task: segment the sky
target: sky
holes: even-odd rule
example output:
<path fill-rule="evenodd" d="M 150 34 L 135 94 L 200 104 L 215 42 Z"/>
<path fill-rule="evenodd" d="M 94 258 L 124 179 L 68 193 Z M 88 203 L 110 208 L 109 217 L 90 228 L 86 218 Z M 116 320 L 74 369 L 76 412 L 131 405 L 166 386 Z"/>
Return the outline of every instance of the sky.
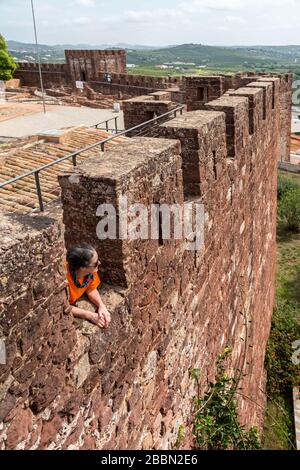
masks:
<path fill-rule="evenodd" d="M 124 1 L 118 0 L 34 0 L 39 42 L 43 44 L 76 44 L 83 43 L 92 45 L 126 43 L 159 46 L 187 43 L 197 43 L 213 45 L 288 45 L 300 43 L 299 27 L 300 23 L 300 0 L 132 0 Z M 23 42 L 34 42 L 30 0 L 0 0 L 0 33 L 7 39 Z"/>

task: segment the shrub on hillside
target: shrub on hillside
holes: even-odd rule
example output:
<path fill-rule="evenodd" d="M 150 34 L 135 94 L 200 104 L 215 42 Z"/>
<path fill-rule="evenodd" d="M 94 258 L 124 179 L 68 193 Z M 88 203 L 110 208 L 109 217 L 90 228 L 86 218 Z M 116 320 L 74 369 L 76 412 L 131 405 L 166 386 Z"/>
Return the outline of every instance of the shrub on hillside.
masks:
<path fill-rule="evenodd" d="M 299 187 L 298 183 L 289 178 L 286 177 L 286 176 L 279 174 L 278 179 L 278 186 L 277 195 L 279 200 L 282 198 L 285 193 L 291 189 Z"/>
<path fill-rule="evenodd" d="M 285 225 L 288 230 L 295 231 L 300 231 L 300 186 L 296 186 L 285 191 L 283 195 L 279 201 L 278 212 L 279 221 L 280 221 Z"/>

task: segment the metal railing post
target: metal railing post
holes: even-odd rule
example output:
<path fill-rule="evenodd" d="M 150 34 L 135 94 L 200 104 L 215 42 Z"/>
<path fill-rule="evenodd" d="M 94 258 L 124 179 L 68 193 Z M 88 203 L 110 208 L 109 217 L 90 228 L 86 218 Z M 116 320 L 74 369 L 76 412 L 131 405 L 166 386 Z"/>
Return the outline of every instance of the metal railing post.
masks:
<path fill-rule="evenodd" d="M 42 194 L 41 189 L 39 177 L 39 171 L 34 172 L 35 178 L 37 192 L 39 203 L 40 211 L 43 212 L 44 210 L 43 202 L 42 198 Z"/>
<path fill-rule="evenodd" d="M 72 158 L 73 166 L 77 166 L 77 156 L 82 153 L 99 146 L 101 147 L 101 151 L 104 152 L 105 144 L 121 136 L 125 136 L 134 132 L 138 132 L 138 135 L 143 135 L 151 125 L 157 127 L 161 119 L 171 115 L 179 111 L 182 115 L 183 105 L 174 110 L 168 111 L 168 112 L 126 130 L 123 130 L 118 133 L 117 116 L 108 120 L 107 123 L 115 119 L 116 135 L 113 135 L 103 140 L 82 148 L 75 152 L 60 158 L 52 162 L 43 165 L 28 172 L 1 183 L 0 184 L 0 188 L 4 188 L 9 185 L 26 177 L 34 175 L 35 177 L 36 187 L 39 203 L 40 211 L 43 212 L 44 208 L 40 183 L 39 173 L 44 170 Z M 101 123 L 92 126 L 97 128 Z"/>
<path fill-rule="evenodd" d="M 109 129 L 108 124 L 108 120 L 106 120 L 106 131 L 108 132 Z"/>

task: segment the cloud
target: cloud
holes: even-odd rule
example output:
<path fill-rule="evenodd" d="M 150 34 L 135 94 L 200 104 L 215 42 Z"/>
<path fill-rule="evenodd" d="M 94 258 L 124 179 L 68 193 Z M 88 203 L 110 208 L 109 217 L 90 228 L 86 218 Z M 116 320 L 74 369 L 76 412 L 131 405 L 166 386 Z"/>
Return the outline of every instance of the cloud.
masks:
<path fill-rule="evenodd" d="M 92 23 L 92 19 L 87 17 L 78 17 L 76 18 L 66 18 L 63 20 L 63 24 L 66 25 L 77 25 L 82 26 L 87 25 Z"/>
<path fill-rule="evenodd" d="M 96 0 L 76 0 L 76 2 L 78 5 L 87 6 L 95 6 L 96 4 Z"/>
<path fill-rule="evenodd" d="M 73 20 L 74 23 L 78 25 L 86 25 L 91 23 L 93 21 L 90 18 L 86 17 L 78 17 Z"/>
<path fill-rule="evenodd" d="M 226 11 L 238 9 L 244 7 L 246 3 L 251 3 L 246 0 L 193 0 L 189 2 L 183 2 L 179 4 L 179 8 L 188 13 L 192 13 L 210 11 L 214 10 L 217 11 Z"/>
<path fill-rule="evenodd" d="M 181 18 L 184 16 L 182 11 L 175 9 L 160 8 L 151 11 L 149 10 L 140 11 L 132 10 L 126 11 L 124 14 L 124 18 L 126 21 L 140 23 L 147 23 L 155 21 L 165 20 L 177 18 Z"/>
<path fill-rule="evenodd" d="M 171 19 L 174 20 L 179 19 L 188 23 L 195 13 L 206 13 L 210 11 L 229 12 L 237 10 L 254 1 L 244 0 L 192 0 L 189 2 L 181 2 L 173 8 L 158 8 L 151 10 L 126 10 L 122 16 L 124 21 L 139 23 L 148 23 Z M 232 15 L 232 18 L 238 18 L 238 16 Z"/>
<path fill-rule="evenodd" d="M 298 27 L 300 20 L 300 0 L 176 0 L 165 2 L 161 0 L 138 0 L 127 2 L 118 0 L 107 2 L 100 0 L 44 0 L 40 2 L 36 0 L 35 4 L 38 30 L 41 42 L 53 44 L 59 42 L 78 42 L 78 31 L 83 34 L 84 42 L 98 43 L 117 42 L 147 43 L 155 45 L 170 44 L 177 44 L 185 42 L 199 42 L 209 44 L 248 44 L 253 42 L 266 44 L 279 43 L 298 43 Z M 1 20 L 2 18 L 1 32 L 9 38 L 30 42 L 32 38 L 32 23 L 30 3 L 23 0 L 0 0 Z M 18 18 L 15 17 L 18 10 Z"/>
<path fill-rule="evenodd" d="M 239 16 L 233 16 L 229 15 L 225 17 L 225 21 L 229 23 L 236 24 L 244 24 L 246 23 L 245 19 Z"/>
<path fill-rule="evenodd" d="M 262 8 L 266 10 L 268 8 L 274 8 L 278 7 L 282 8 L 283 4 L 283 0 L 192 0 L 189 2 L 184 1 L 179 4 L 179 8 L 187 12 L 191 13 L 209 11 L 228 11 L 245 10 L 248 8 L 252 10 L 255 14 L 254 8 Z M 284 5 L 297 8 L 298 4 L 298 0 L 284 0 Z"/>

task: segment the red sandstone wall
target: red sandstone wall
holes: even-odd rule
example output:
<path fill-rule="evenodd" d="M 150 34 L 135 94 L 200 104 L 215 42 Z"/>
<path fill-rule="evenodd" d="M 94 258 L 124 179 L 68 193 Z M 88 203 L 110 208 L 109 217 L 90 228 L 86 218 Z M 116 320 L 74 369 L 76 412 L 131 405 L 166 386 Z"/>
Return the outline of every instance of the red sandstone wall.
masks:
<path fill-rule="evenodd" d="M 127 95 L 134 97 L 147 94 L 157 90 L 153 88 L 146 88 L 137 86 L 125 85 L 121 85 L 117 83 L 112 82 L 112 83 L 103 82 L 99 81 L 95 81 L 91 80 L 93 81 L 89 81 L 89 85 L 96 91 L 105 94 L 112 95 L 110 94 L 117 95 L 121 97 L 124 95 L 129 96 Z"/>
<path fill-rule="evenodd" d="M 164 99 L 162 95 L 162 99 L 156 100 L 155 98 L 155 94 L 130 99 L 123 102 L 124 121 L 125 129 L 129 129 L 148 121 L 152 119 L 156 116 L 162 115 L 179 106 L 170 100 L 170 96 L 167 96 L 168 99 Z M 165 116 L 164 120 L 168 120 L 170 118 Z"/>
<path fill-rule="evenodd" d="M 42 64 L 42 71 L 45 84 L 45 87 L 56 87 L 72 83 L 74 86 L 76 80 L 88 81 L 92 77 L 102 80 L 104 72 L 126 73 L 126 52 L 122 50 L 65 50 L 66 64 Z M 14 75 L 14 77 L 22 80 L 23 85 L 30 86 L 39 86 L 39 81 L 38 64 L 34 63 L 19 63 L 19 66 Z"/>
<path fill-rule="evenodd" d="M 0 327 L 7 346 L 8 363 L 0 368 L 0 417 L 3 422 L 0 429 L 1 448 L 100 449 L 169 449 L 176 439 L 179 426 L 189 420 L 194 386 L 189 377 L 189 368 L 200 368 L 202 392 L 214 375 L 216 357 L 228 345 L 233 346 L 232 369 L 239 367 L 245 351 L 246 362 L 241 392 L 247 397 L 239 401 L 240 416 L 246 425 L 261 425 L 265 383 L 264 358 L 274 299 L 277 162 L 280 150 L 279 79 L 263 78 L 261 87 L 257 84 L 210 102 L 205 111 L 191 112 L 161 125 L 161 139 L 135 138 L 106 152 L 105 156 L 92 158 L 77 168 L 76 175 L 60 177 L 64 215 L 66 246 L 84 240 L 96 246 L 104 266 L 103 280 L 109 284 L 102 296 L 112 313 L 113 321 L 108 331 L 102 331 L 84 322 L 74 322 L 66 310 L 63 257 L 64 253 L 62 226 L 59 221 L 37 217 L 2 218 L 2 262 L 0 274 Z M 184 200 L 205 203 L 205 247 L 199 252 L 185 252 L 182 241 L 165 241 L 162 246 L 155 240 L 121 241 L 99 240 L 96 235 L 98 205 L 103 202 L 116 203 L 120 194 L 126 194 L 131 202 L 181 204 Z M 245 340 L 248 335 L 248 346 L 244 352 Z"/>
<path fill-rule="evenodd" d="M 44 85 L 45 88 L 48 88 L 66 85 L 68 84 L 67 68 L 66 64 L 41 64 L 42 73 Z M 14 74 L 14 78 L 20 79 L 23 86 L 27 86 L 40 87 L 40 81 L 38 65 L 37 63 L 25 63 L 19 63 L 17 68 Z"/>
<path fill-rule="evenodd" d="M 225 81 L 224 77 L 220 76 L 204 76 L 200 77 L 186 77 L 185 82 L 186 96 L 187 110 L 191 111 L 199 109 L 203 109 L 203 105 L 211 100 L 216 99 L 223 95 L 225 91 Z"/>
<path fill-rule="evenodd" d="M 122 73 L 112 73 L 112 83 L 120 84 L 121 85 L 134 86 L 154 89 L 158 90 L 159 89 L 163 89 L 182 86 L 183 78 L 179 76 L 177 77 L 142 76 L 143 75 L 130 75 Z"/>
<path fill-rule="evenodd" d="M 65 55 L 70 77 L 73 82 L 77 80 L 87 81 L 92 78 L 97 79 L 102 79 L 104 72 L 115 73 L 126 73 L 126 54 L 125 50 L 66 50 Z"/>
<path fill-rule="evenodd" d="M 122 100 L 122 96 L 129 97 L 127 96 L 133 97 L 145 95 L 163 90 L 171 94 L 171 99 L 175 102 L 185 104 L 185 92 L 177 87 L 165 88 L 165 85 L 160 88 L 158 83 L 157 87 L 145 87 L 144 79 L 148 77 L 140 76 L 136 76 L 142 81 L 136 80 L 137 85 L 115 83 L 113 80 L 111 83 L 96 81 L 90 81 L 89 83 L 92 88 L 97 91 L 104 94 L 109 94 L 118 95 Z M 151 82 L 148 84 L 151 85 Z"/>
<path fill-rule="evenodd" d="M 88 81 L 95 90 L 105 94 L 137 96 L 146 94 L 164 89 L 172 89 L 172 100 L 181 103 L 185 103 L 184 80 L 182 77 L 164 77 L 133 75 L 126 74 L 126 52 L 123 50 L 65 50 L 66 64 L 42 64 L 42 70 L 46 88 L 55 87 L 65 85 L 75 85 L 76 80 Z M 21 79 L 24 86 L 40 86 L 39 79 L 38 67 L 36 63 L 20 63 L 19 67 L 15 73 L 15 78 Z M 111 83 L 105 82 L 103 76 L 105 72 L 110 72 L 112 80 Z"/>
<path fill-rule="evenodd" d="M 280 105 L 279 109 L 281 122 L 280 125 L 281 141 L 280 146 L 281 150 L 279 159 L 282 161 L 290 161 L 290 145 L 291 125 L 292 111 L 291 107 L 292 101 L 292 86 L 293 74 L 286 74 L 274 75 L 266 73 L 257 74 L 253 72 L 247 73 L 239 73 L 232 75 L 206 76 L 198 77 L 185 77 L 183 84 L 186 92 L 186 101 L 188 111 L 199 109 L 204 109 L 206 103 L 220 97 L 226 92 L 231 89 L 236 90 L 249 84 L 254 82 L 259 81 L 265 77 L 268 78 L 276 77 L 280 79 Z"/>
<path fill-rule="evenodd" d="M 281 130 L 281 156 L 280 160 L 289 162 L 290 160 L 291 129 L 292 111 L 291 102 L 292 104 L 292 90 L 293 74 L 286 74 L 281 76 L 280 97 L 280 108 Z"/>
<path fill-rule="evenodd" d="M 0 224 L 2 236 L 1 243 L 0 288 L 0 338 L 6 345 L 6 364 L 0 364 L 0 449 L 46 449 L 79 447 L 93 449 L 97 444 L 100 433 L 105 437 L 105 428 L 111 417 L 107 403 L 114 401 L 113 396 L 104 392 L 112 379 L 124 369 L 117 352 L 121 350 L 125 336 L 131 337 L 131 330 L 123 292 L 116 287 L 103 293 L 102 297 L 114 317 L 114 324 L 110 331 L 100 335 L 98 329 L 85 322 L 76 323 L 68 311 L 65 271 L 65 251 L 60 210 L 51 212 L 51 216 L 12 216 L 1 214 Z M 114 355 L 118 359 L 113 374 L 111 368 Z M 93 415 L 94 407 L 102 418 Z"/>
<path fill-rule="evenodd" d="M 181 139 L 183 166 L 183 187 L 186 198 L 205 202 L 206 212 L 205 251 L 200 253 L 183 252 L 180 243 L 167 243 L 163 248 L 152 242 L 116 242 L 114 257 L 110 255 L 111 246 L 109 242 L 101 242 L 92 236 L 96 228 L 95 213 L 98 202 L 115 202 L 119 192 L 126 192 L 134 202 L 181 202 L 183 195 L 178 184 L 182 176 L 174 169 L 164 174 L 157 188 L 153 188 L 154 175 L 161 171 L 157 165 L 161 158 L 148 169 L 138 157 L 148 162 L 149 148 L 153 149 L 153 143 L 145 139 L 142 144 L 134 139 L 122 149 L 109 154 L 110 167 L 97 166 L 97 158 L 82 167 L 77 184 L 69 182 L 66 176 L 62 183 L 67 245 L 73 243 L 84 229 L 103 257 L 107 273 L 112 273 L 111 282 L 118 282 L 129 287 L 129 310 L 136 334 L 131 347 L 127 343 L 125 364 L 130 364 L 131 374 L 139 384 L 132 415 L 126 412 L 126 406 L 133 393 L 127 371 L 123 380 L 109 386 L 109 391 L 119 397 L 120 408 L 110 410 L 121 421 L 110 428 L 107 440 L 100 441 L 104 448 L 143 448 L 143 436 L 151 446 L 164 448 L 170 445 L 178 427 L 188 415 L 193 388 L 188 376 L 189 367 L 199 367 L 202 371 L 202 387 L 213 377 L 216 357 L 228 343 L 233 347 L 232 368 L 236 369 L 242 362 L 245 334 L 249 340 L 245 356 L 247 365 L 244 370 L 246 375 L 241 385 L 247 398 L 239 402 L 241 418 L 248 425 L 261 424 L 265 382 L 264 357 L 270 325 L 274 295 L 277 162 L 279 151 L 279 80 L 275 86 L 274 102 L 265 103 L 268 111 L 263 119 L 264 82 L 261 88 L 247 90 L 238 96 L 220 98 L 208 106 L 218 113 L 200 111 L 179 117 L 161 126 L 163 136 Z M 143 374 L 150 368 L 153 372 L 141 388 Z M 90 205 L 90 191 L 98 195 L 94 205 Z M 164 166 L 168 168 L 174 160 L 169 153 L 169 165 L 164 157 Z M 137 179 L 132 167 L 135 163 L 141 179 Z M 251 93 L 255 96 L 249 109 L 249 97 Z M 240 311 L 245 311 L 247 326 Z M 250 115 L 253 125 L 251 132 L 249 126 Z M 85 213 L 84 220 L 78 216 Z M 198 180 L 189 179 L 198 175 Z M 269 88 L 273 88 L 272 79 Z"/>

